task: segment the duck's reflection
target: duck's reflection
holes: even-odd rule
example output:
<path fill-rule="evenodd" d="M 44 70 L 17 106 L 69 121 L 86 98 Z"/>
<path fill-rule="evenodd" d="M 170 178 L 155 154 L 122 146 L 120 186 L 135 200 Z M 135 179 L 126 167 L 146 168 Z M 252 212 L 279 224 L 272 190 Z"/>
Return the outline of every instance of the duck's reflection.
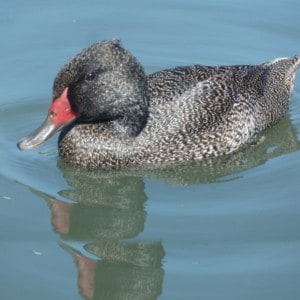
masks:
<path fill-rule="evenodd" d="M 63 238 L 90 240 L 102 238 L 119 239 L 133 237 L 143 231 L 146 214 L 144 208 L 144 204 L 147 198 L 144 189 L 144 183 L 141 178 L 129 177 L 102 176 L 102 177 L 87 173 L 83 174 L 83 172 L 67 169 L 64 170 L 64 175 L 70 185 L 76 189 L 60 191 L 60 194 L 66 198 L 76 201 L 76 204 L 72 204 L 68 222 L 69 224 L 68 234 Z"/>
<path fill-rule="evenodd" d="M 146 214 L 142 205 L 141 209 L 133 208 L 122 208 L 104 205 L 102 203 L 96 204 L 73 203 L 75 204 L 65 203 L 58 200 L 51 202 L 50 206 L 52 214 L 52 224 L 55 231 L 63 235 L 63 239 L 76 240 L 90 240 L 108 238 L 113 240 L 133 237 L 143 231 Z"/>
<path fill-rule="evenodd" d="M 156 299 L 161 293 L 164 273 L 161 264 L 162 259 L 164 256 L 164 250 L 160 242 L 145 243 L 143 242 L 130 243 L 108 240 L 88 243 L 85 246 L 85 250 L 99 258 L 99 260 L 92 259 L 85 256 L 68 246 L 64 245 L 64 248 L 68 250 L 73 256 L 78 270 L 78 285 L 80 292 L 85 298 L 91 299 Z"/>
<path fill-rule="evenodd" d="M 143 180 L 138 177 L 128 177 L 105 176 L 101 177 L 88 173 L 83 177 L 83 173 L 66 168 L 63 173 L 69 184 L 76 189 L 61 191 L 60 194 L 77 202 L 67 203 L 52 198 L 48 200 L 52 215 L 52 224 L 55 231 L 60 234 L 64 241 L 63 248 L 68 250 L 73 255 L 78 271 L 78 285 L 81 293 L 85 298 L 102 299 L 155 299 L 161 294 L 163 278 L 162 260 L 164 256 L 164 250 L 161 242 L 153 242 L 129 241 L 144 230 L 146 215 L 144 204 L 147 198 L 145 192 Z M 73 241 L 80 241 L 85 243 L 84 248 L 85 252 L 93 255 L 93 259 L 71 246 Z"/>

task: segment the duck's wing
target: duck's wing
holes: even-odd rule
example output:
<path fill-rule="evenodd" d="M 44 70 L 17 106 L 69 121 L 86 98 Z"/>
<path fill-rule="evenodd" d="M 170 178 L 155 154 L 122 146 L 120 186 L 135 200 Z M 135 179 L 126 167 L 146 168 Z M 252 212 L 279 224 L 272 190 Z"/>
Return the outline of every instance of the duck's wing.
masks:
<path fill-rule="evenodd" d="M 190 66 L 182 66 L 171 69 L 164 70 L 148 75 L 148 88 L 150 101 L 150 105 L 155 105 L 164 103 L 172 101 L 183 94 L 191 89 L 198 83 L 209 79 L 216 75 L 225 74 L 229 72 L 236 72 L 247 69 L 252 67 L 247 65 L 235 66 L 213 66 L 195 65 Z"/>
<path fill-rule="evenodd" d="M 220 74 L 214 75 L 205 80 L 199 82 L 178 96 L 174 97 L 171 101 L 158 104 L 151 107 L 147 125 L 140 135 L 138 141 L 147 141 L 147 146 L 151 148 L 156 147 L 159 151 L 170 154 L 170 156 L 183 155 L 186 157 L 202 157 L 212 155 L 226 154 L 236 149 L 242 144 L 246 143 L 254 136 L 256 132 L 254 111 L 255 107 L 255 98 L 251 97 L 245 101 L 244 94 L 239 91 L 244 78 L 247 74 L 247 70 L 228 70 Z"/>
<path fill-rule="evenodd" d="M 148 125 L 148 131 L 154 131 L 158 133 L 162 131 L 161 128 L 164 128 L 163 133 L 169 132 L 171 134 L 176 134 L 180 132 L 189 135 L 205 130 L 209 130 L 223 122 L 227 115 L 231 110 L 238 97 L 237 84 L 236 80 L 240 81 L 243 75 L 243 71 L 239 73 L 228 70 L 220 74 L 214 75 L 205 80 L 195 83 L 190 88 L 175 96 L 169 101 L 164 101 L 150 107 L 150 117 Z"/>
<path fill-rule="evenodd" d="M 240 97 L 238 83 L 243 75 L 232 71 L 233 70 L 228 70 L 220 74 L 216 74 L 205 80 L 197 83 L 194 87 L 184 93 L 177 103 L 178 108 L 180 107 L 182 122 L 185 131 L 190 132 L 194 132 L 211 130 L 214 126 L 218 126 L 225 122 L 229 113 L 231 113 L 234 106 L 239 101 Z"/>

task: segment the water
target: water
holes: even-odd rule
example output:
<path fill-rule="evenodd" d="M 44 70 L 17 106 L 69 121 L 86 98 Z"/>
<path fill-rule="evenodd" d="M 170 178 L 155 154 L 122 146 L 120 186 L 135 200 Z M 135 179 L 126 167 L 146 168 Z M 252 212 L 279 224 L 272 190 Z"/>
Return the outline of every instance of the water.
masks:
<path fill-rule="evenodd" d="M 0 254 L 0 299 L 58 299 L 298 299 L 300 295 L 300 220 L 299 185 L 300 163 L 300 73 L 297 78 L 288 116 L 265 134 L 261 142 L 225 159 L 216 159 L 211 166 L 203 163 L 181 165 L 164 169 L 135 172 L 82 172 L 68 166 L 57 157 L 57 135 L 39 149 L 29 152 L 19 152 L 15 142 L 38 126 L 44 118 L 50 101 L 53 78 L 64 62 L 82 49 L 95 41 L 119 37 L 125 46 L 141 61 L 147 73 L 178 65 L 201 64 L 254 64 L 277 57 L 293 55 L 300 52 L 300 35 L 299 2 L 290 0 L 260 1 L 170 1 L 55 1 L 48 2 L 11 0 L 1 4 L 0 17 L 0 70 L 1 93 L 0 100 Z"/>

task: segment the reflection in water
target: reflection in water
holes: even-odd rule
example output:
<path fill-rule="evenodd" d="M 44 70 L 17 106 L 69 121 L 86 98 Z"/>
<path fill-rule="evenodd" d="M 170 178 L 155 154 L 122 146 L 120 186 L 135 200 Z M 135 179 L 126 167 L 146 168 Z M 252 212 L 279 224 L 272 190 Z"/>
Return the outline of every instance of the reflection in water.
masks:
<path fill-rule="evenodd" d="M 75 189 L 60 191 L 61 195 L 77 202 L 74 203 L 66 203 L 45 195 L 52 214 L 52 224 L 55 231 L 60 234 L 64 242 L 61 246 L 73 255 L 78 271 L 78 285 L 81 295 L 89 299 L 156 299 L 161 293 L 164 273 L 162 267 L 162 260 L 164 256 L 164 250 L 161 242 L 153 242 L 129 241 L 124 239 L 133 238 L 143 231 L 146 218 L 144 204 L 147 198 L 144 189 L 144 183 L 141 178 L 126 176 L 121 177 L 109 176 L 97 177 L 87 173 L 84 176 L 82 172 L 68 172 L 64 169 L 64 175 L 68 182 Z M 88 257 L 67 243 L 70 240 L 84 242 L 84 249 L 98 259 Z"/>
<path fill-rule="evenodd" d="M 126 244 L 109 242 L 107 243 L 95 243 L 86 245 L 87 250 L 97 255 L 103 256 L 103 260 L 96 266 L 95 279 L 97 283 L 95 290 L 95 295 L 101 299 L 155 299 L 161 294 L 163 278 L 164 273 L 161 267 L 161 263 L 164 253 L 161 243 L 142 243 Z"/>
<path fill-rule="evenodd" d="M 229 156 L 198 162 L 162 167 L 158 169 L 89 172 L 71 167 L 59 160 L 58 165 L 71 189 L 58 192 L 62 196 L 75 202 L 67 203 L 42 194 L 47 200 L 52 213 L 52 222 L 54 230 L 61 235 L 63 248 L 72 254 L 78 270 L 78 285 L 81 293 L 85 298 L 102 299 L 155 299 L 161 294 L 164 274 L 162 267 L 162 260 L 164 256 L 164 250 L 161 242 L 154 242 L 134 241 L 130 240 L 143 231 L 146 218 L 144 206 L 146 199 L 144 178 L 152 178 L 159 179 L 176 184 L 190 184 L 228 180 L 229 175 L 234 178 L 235 174 L 247 169 L 264 163 L 271 158 L 287 153 L 295 151 L 300 148 L 296 137 L 296 133 L 288 117 L 266 132 L 259 142 Z M 91 258 L 73 247 L 69 241 L 79 241 L 84 243 L 84 250 L 98 258 Z"/>
<path fill-rule="evenodd" d="M 146 243 L 142 242 L 128 243 L 109 240 L 104 240 L 85 244 L 85 249 L 89 252 L 99 257 L 99 260 L 88 258 L 68 247 L 64 246 L 73 256 L 78 270 L 78 285 L 81 294 L 87 298 L 100 299 L 156 299 L 161 293 L 164 273 L 161 266 L 161 262 L 164 255 L 164 250 L 160 242 Z"/>

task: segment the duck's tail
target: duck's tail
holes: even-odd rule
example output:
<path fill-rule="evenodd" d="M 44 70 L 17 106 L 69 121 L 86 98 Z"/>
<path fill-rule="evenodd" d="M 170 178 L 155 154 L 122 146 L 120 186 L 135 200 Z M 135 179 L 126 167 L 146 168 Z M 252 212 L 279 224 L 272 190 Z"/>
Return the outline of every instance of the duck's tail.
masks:
<path fill-rule="evenodd" d="M 274 124 L 279 120 L 286 114 L 293 90 L 294 86 L 294 82 L 296 71 L 300 64 L 300 56 L 294 56 L 289 58 L 278 58 L 272 61 L 265 63 L 264 66 L 265 72 L 264 70 L 262 78 L 263 86 L 263 90 L 264 98 L 263 96 L 264 108 L 261 112 L 264 116 L 266 123 L 265 121 L 266 128 Z"/>
<path fill-rule="evenodd" d="M 300 56 L 299 55 L 295 55 L 293 58 L 295 62 L 295 71 L 296 71 L 300 64 Z"/>
<path fill-rule="evenodd" d="M 287 60 L 289 60 L 291 65 L 290 70 L 292 72 L 296 72 L 296 71 L 300 64 L 300 57 L 299 55 L 295 55 L 295 56 L 289 59 Z"/>
<path fill-rule="evenodd" d="M 296 55 L 292 57 L 287 57 L 277 58 L 273 60 L 266 63 L 265 65 L 273 68 L 279 70 L 284 70 L 290 72 L 295 72 L 299 66 L 300 64 L 300 55 Z"/>
<path fill-rule="evenodd" d="M 288 68 L 286 74 L 286 80 L 289 81 L 290 79 L 291 83 L 291 89 L 293 89 L 294 81 L 296 73 L 297 70 L 300 64 L 300 57 L 299 55 L 295 55 L 295 56 L 289 59 L 287 65 Z"/>
<path fill-rule="evenodd" d="M 300 64 L 300 58 L 299 54 L 289 58 L 286 57 L 282 58 L 278 58 L 272 61 L 267 62 L 265 65 L 269 71 L 269 78 L 271 81 L 279 83 L 279 84 L 283 84 L 290 87 L 290 91 L 292 91 L 294 84 L 295 75 L 298 68 Z"/>

